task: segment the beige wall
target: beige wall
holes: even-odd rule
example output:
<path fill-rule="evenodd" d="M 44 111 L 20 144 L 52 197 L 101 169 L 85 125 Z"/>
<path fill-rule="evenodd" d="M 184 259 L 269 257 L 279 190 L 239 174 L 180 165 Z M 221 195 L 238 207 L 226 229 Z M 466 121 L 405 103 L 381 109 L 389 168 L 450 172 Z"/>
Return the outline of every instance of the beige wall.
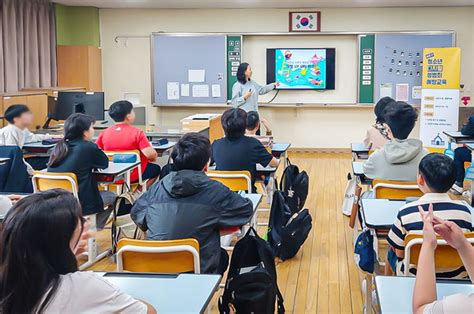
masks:
<path fill-rule="evenodd" d="M 288 10 L 152 10 L 100 9 L 101 27 L 101 44 L 103 51 L 103 84 L 108 104 L 123 97 L 123 92 L 137 92 L 141 94 L 141 103 L 151 104 L 150 45 L 150 38 L 132 38 L 115 43 L 114 38 L 118 35 L 147 36 L 156 31 L 177 32 L 286 32 L 288 28 Z M 465 85 L 464 94 L 473 96 L 474 84 L 474 7 L 459 8 L 402 8 L 322 9 L 322 31 L 408 31 L 431 30 L 455 30 L 457 46 L 462 47 L 462 81 Z M 268 118 L 274 126 L 275 136 L 279 141 L 291 141 L 294 147 L 348 147 L 350 142 L 359 141 L 364 136 L 365 130 L 374 120 L 371 108 L 336 108 L 261 108 L 262 115 Z M 149 116 L 151 121 L 163 125 L 177 125 L 181 118 L 196 112 L 217 112 L 223 109 L 168 108 L 160 109 L 149 107 Z M 333 94 L 333 102 L 343 102 L 354 97 L 354 85 L 348 85 Z M 258 66 L 254 71 L 259 79 L 263 77 L 264 66 Z M 261 58 L 250 54 L 253 52 L 244 47 L 244 51 L 250 59 Z M 262 44 L 253 36 L 250 43 L 256 47 Z M 348 76 L 355 77 L 355 73 L 349 67 Z M 340 68 L 339 76 L 344 75 L 345 68 Z M 418 129 L 412 134 L 417 137 Z"/>

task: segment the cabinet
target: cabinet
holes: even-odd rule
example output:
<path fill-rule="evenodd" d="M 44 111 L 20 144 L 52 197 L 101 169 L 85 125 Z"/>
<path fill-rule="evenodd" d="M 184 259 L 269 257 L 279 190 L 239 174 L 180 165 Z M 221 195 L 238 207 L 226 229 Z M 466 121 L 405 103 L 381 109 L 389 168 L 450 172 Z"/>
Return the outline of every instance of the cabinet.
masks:
<path fill-rule="evenodd" d="M 102 91 L 101 49 L 94 46 L 69 46 L 59 45 L 57 48 L 58 85 L 64 87 L 71 87 L 82 86 L 89 91 Z"/>

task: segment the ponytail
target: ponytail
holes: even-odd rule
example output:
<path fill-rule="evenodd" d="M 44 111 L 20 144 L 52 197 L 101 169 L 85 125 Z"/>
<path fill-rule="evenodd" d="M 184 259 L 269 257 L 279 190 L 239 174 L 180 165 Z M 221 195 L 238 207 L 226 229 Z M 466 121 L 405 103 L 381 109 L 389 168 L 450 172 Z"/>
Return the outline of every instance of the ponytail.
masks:
<path fill-rule="evenodd" d="M 78 139 L 82 139 L 85 131 L 89 130 L 90 128 L 95 122 L 94 118 L 90 116 L 80 113 L 74 113 L 67 118 L 64 124 L 64 137 L 61 141 L 57 143 L 52 152 L 49 160 L 47 164 L 48 167 L 55 167 L 59 165 L 67 156 L 69 151 L 69 141 Z"/>
<path fill-rule="evenodd" d="M 48 167 L 54 167 L 60 164 L 60 162 L 64 160 L 66 157 L 68 153 L 69 149 L 66 139 L 62 139 L 61 141 L 57 143 L 52 152 L 50 156 L 50 158 L 47 164 Z"/>

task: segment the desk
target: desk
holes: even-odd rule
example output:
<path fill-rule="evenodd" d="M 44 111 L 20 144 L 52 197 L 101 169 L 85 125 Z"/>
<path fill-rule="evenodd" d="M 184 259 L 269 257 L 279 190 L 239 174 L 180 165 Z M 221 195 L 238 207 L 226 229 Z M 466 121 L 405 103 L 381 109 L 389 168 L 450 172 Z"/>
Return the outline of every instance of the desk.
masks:
<path fill-rule="evenodd" d="M 365 176 L 364 172 L 363 167 L 364 162 L 354 161 L 353 163 L 352 161 L 352 165 L 353 173 L 354 175 L 359 177 L 363 177 Z"/>
<path fill-rule="evenodd" d="M 56 144 L 48 144 L 46 145 L 41 142 L 34 142 L 30 143 L 25 143 L 23 147 L 24 150 L 30 153 L 35 153 L 44 154 L 48 153 L 48 151 L 56 146 Z"/>
<path fill-rule="evenodd" d="M 145 131 L 147 137 L 151 140 L 154 138 L 163 138 L 174 139 L 178 140 L 185 134 L 191 132 L 196 132 L 202 135 L 209 139 L 209 127 L 205 128 L 192 130 L 188 129 L 184 129 L 180 126 L 162 126 L 156 127 L 139 127 Z"/>
<path fill-rule="evenodd" d="M 249 225 L 254 227 L 256 231 L 257 225 L 257 217 L 256 213 L 259 206 L 263 197 L 262 194 L 254 193 L 239 193 L 241 196 L 246 198 L 250 199 L 253 205 L 253 214 L 250 221 L 249 220 Z"/>
<path fill-rule="evenodd" d="M 285 167 L 287 167 L 289 163 L 288 160 L 287 152 L 291 145 L 290 143 L 273 143 L 272 148 L 272 155 L 277 158 L 283 158 L 285 162 Z"/>
<path fill-rule="evenodd" d="M 369 155 L 369 149 L 365 144 L 361 143 L 351 143 L 351 150 L 354 158 L 352 159 L 367 159 Z"/>
<path fill-rule="evenodd" d="M 367 199 L 361 198 L 361 210 L 364 221 L 367 227 L 375 230 L 380 229 L 390 229 L 397 216 L 399 209 L 407 203 L 404 201 L 395 201 L 384 199 Z"/>
<path fill-rule="evenodd" d="M 375 276 L 375 283 L 378 301 L 382 313 L 412 313 L 412 300 L 414 287 L 416 278 L 412 277 L 382 276 Z M 469 294 L 470 293 L 474 293 L 474 286 L 469 281 L 451 280 L 438 280 L 436 286 L 438 300 L 446 296 L 459 293 Z"/>
<path fill-rule="evenodd" d="M 118 179 L 116 178 L 125 174 L 127 182 L 130 187 L 130 175 L 131 171 L 138 167 L 140 164 L 139 160 L 133 163 L 116 163 L 109 161 L 108 167 L 104 169 L 97 169 L 92 172 L 98 177 L 98 183 L 112 183 Z"/>
<path fill-rule="evenodd" d="M 449 138 L 450 142 L 455 142 L 453 143 L 459 144 L 474 143 L 474 137 L 472 137 L 461 134 L 461 132 L 457 131 L 444 131 L 443 133 Z"/>
<path fill-rule="evenodd" d="M 159 156 L 163 156 L 164 154 L 165 153 L 173 148 L 177 143 L 177 142 L 170 141 L 166 144 L 162 145 L 158 145 L 152 144 L 153 150 L 154 148 L 157 152 Z"/>
<path fill-rule="evenodd" d="M 220 275 L 194 274 L 165 275 L 157 274 L 127 273 L 102 273 L 105 279 L 117 287 L 121 290 L 137 299 L 139 299 L 152 304 L 158 313 L 203 313 L 206 309 L 213 295 L 218 288 L 221 277 Z"/>

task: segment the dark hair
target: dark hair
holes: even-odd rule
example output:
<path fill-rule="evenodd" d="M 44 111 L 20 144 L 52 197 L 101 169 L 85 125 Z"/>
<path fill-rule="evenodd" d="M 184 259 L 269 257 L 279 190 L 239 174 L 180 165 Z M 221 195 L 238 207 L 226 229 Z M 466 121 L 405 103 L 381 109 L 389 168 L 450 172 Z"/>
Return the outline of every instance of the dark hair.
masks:
<path fill-rule="evenodd" d="M 14 123 L 14 119 L 19 117 L 23 114 L 27 112 L 30 112 L 30 110 L 26 105 L 22 104 L 15 104 L 10 106 L 5 110 L 4 117 L 9 123 L 13 124 Z"/>
<path fill-rule="evenodd" d="M 221 119 L 222 126 L 225 133 L 226 137 L 231 138 L 237 138 L 241 136 L 245 135 L 246 128 L 247 122 L 247 113 L 243 109 L 237 108 L 232 108 L 225 111 L 222 116 Z"/>
<path fill-rule="evenodd" d="M 385 108 L 384 115 L 387 124 L 390 128 L 394 137 L 394 138 L 403 140 L 407 138 L 413 129 L 417 120 L 418 116 L 417 112 L 415 108 L 409 104 L 404 102 L 394 102 Z"/>
<path fill-rule="evenodd" d="M 449 157 L 443 154 L 439 153 L 432 153 L 425 156 L 421 161 L 419 165 L 419 172 L 424 179 L 428 187 L 435 193 L 444 193 L 448 192 L 455 182 L 456 178 L 456 168 L 453 160 Z"/>
<path fill-rule="evenodd" d="M 237 70 L 237 75 L 236 73 L 237 79 L 241 84 L 246 84 L 247 80 L 245 73 L 249 66 L 250 65 L 246 62 L 240 64 Z"/>
<path fill-rule="evenodd" d="M 133 104 L 130 102 L 125 100 L 121 100 L 114 103 L 110 106 L 109 111 L 109 116 L 116 122 L 122 122 L 125 120 L 126 116 L 132 112 L 133 108 Z"/>
<path fill-rule="evenodd" d="M 254 130 L 258 125 L 260 121 L 258 112 L 254 111 L 251 111 L 247 113 L 247 117 L 246 128 L 248 130 Z"/>
<path fill-rule="evenodd" d="M 173 160 L 173 164 L 176 170 L 181 170 L 185 169 L 196 170 L 201 171 L 209 161 L 211 153 L 211 148 L 209 139 L 197 133 L 188 133 L 183 136 L 173 148 L 171 156 Z"/>
<path fill-rule="evenodd" d="M 48 167 L 53 167 L 58 165 L 61 161 L 65 159 L 68 153 L 68 142 L 74 140 L 78 139 L 82 139 L 85 131 L 89 130 L 91 126 L 95 123 L 95 119 L 91 116 L 80 113 L 74 113 L 68 117 L 65 121 L 64 126 L 64 137 L 61 141 L 57 143 L 52 152 L 50 158 L 48 162 Z"/>
<path fill-rule="evenodd" d="M 395 102 L 395 100 L 390 97 L 387 96 L 380 99 L 376 104 L 374 108 L 374 112 L 376 117 L 376 123 L 382 124 L 385 123 L 384 112 L 387 106 L 390 104 Z"/>
<path fill-rule="evenodd" d="M 60 283 L 60 275 L 76 272 L 78 268 L 76 259 L 70 247 L 70 242 L 78 224 L 83 222 L 79 201 L 69 192 L 61 189 L 54 189 L 43 192 L 33 194 L 20 200 L 9 210 L 1 227 L 0 244 L 1 281 L 0 286 L 0 313 L 25 313 L 42 312 L 57 290 Z"/>

